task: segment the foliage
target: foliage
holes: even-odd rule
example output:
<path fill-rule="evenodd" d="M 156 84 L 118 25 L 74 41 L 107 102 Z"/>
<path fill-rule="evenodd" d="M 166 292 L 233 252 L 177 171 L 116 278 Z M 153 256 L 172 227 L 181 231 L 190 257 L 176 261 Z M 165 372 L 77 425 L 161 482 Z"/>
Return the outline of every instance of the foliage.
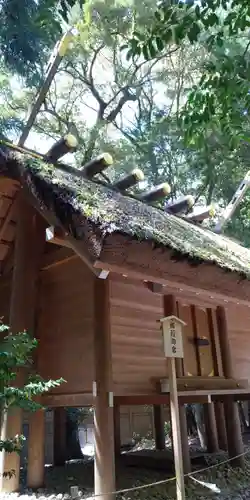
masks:
<path fill-rule="evenodd" d="M 155 13 L 155 20 L 146 32 L 141 32 L 136 28 L 130 41 L 128 57 L 144 55 L 145 59 L 156 56 L 167 46 L 180 45 L 184 39 L 188 39 L 191 44 L 198 42 L 204 46 L 208 55 L 204 62 L 203 70 L 199 80 L 193 87 L 188 96 L 187 104 L 182 114 L 183 121 L 181 126 L 185 128 L 187 144 L 196 144 L 198 147 L 218 129 L 227 135 L 230 141 L 230 146 L 233 150 L 240 141 L 249 141 L 248 126 L 248 114 L 250 94 L 249 87 L 249 51 L 250 40 L 247 31 L 250 25 L 250 10 L 249 3 L 245 0 L 203 0 L 200 5 L 192 0 L 187 2 L 175 1 L 170 3 L 161 2 Z"/>
<path fill-rule="evenodd" d="M 48 56 L 48 52 L 62 35 L 63 31 L 63 24 L 67 22 L 76 3 L 82 8 L 84 1 L 66 0 L 21 0 L 0 0 L 0 7 L 1 22 L 0 29 L 0 53 L 7 68 L 13 72 L 26 78 L 31 85 L 39 83 L 43 72 L 43 66 Z"/>
<path fill-rule="evenodd" d="M 70 52 L 65 56 L 34 126 L 28 145 L 46 152 L 54 140 L 69 132 L 75 133 L 79 142 L 79 148 L 75 156 L 66 158 L 80 166 L 102 150 L 111 152 L 116 164 L 106 172 L 111 180 L 136 167 L 142 168 L 146 180 L 138 187 L 143 189 L 167 180 L 172 186 L 171 198 L 187 194 L 194 194 L 197 205 L 216 203 L 219 211 L 227 204 L 249 167 L 248 116 L 248 37 L 239 31 L 239 16 L 244 16 L 246 3 L 240 11 L 236 3 L 226 11 L 227 1 L 200 2 L 199 7 L 191 2 L 160 4 L 155 17 L 155 4 L 152 0 L 134 1 L 116 0 L 87 2 L 84 13 L 79 3 L 68 2 L 59 13 L 59 3 L 52 0 L 42 0 L 36 4 L 42 11 L 38 22 L 47 43 L 41 45 L 39 75 L 43 74 L 49 49 L 62 32 L 75 23 L 80 31 Z M 38 82 L 13 83 L 8 67 L 2 61 L 0 85 L 0 118 L 1 132 L 16 140 L 23 125 L 29 105 L 33 102 Z M 239 239 L 245 244 L 250 244 L 248 225 L 250 205 L 247 196 L 227 228 L 227 233 Z M 143 53 L 143 46 L 158 27 L 165 32 L 171 23 L 173 37 L 162 45 L 153 43 L 158 52 Z M 133 32 L 142 53 L 127 60 L 123 47 L 136 48 L 130 37 Z M 188 34 L 193 22 L 199 24 L 200 32 L 191 40 Z M 171 9 L 174 15 L 162 23 L 163 15 Z M 213 10 L 219 22 L 209 16 Z M 31 80 L 37 69 L 31 66 Z M 223 27 L 222 46 L 218 40 Z M 182 30 L 177 29 L 177 25 L 185 26 Z M 176 16 L 178 24 L 172 23 Z M 200 11 L 201 21 L 197 18 Z"/>
<path fill-rule="evenodd" d="M 210 47 L 214 45 L 223 46 L 225 35 L 234 36 L 246 30 L 250 25 L 249 17 L 250 11 L 249 2 L 245 0 L 202 0 L 200 4 L 192 0 L 185 1 L 181 0 L 171 0 L 170 2 L 160 1 L 154 15 L 154 20 L 152 24 L 144 30 L 140 30 L 136 25 L 132 38 L 129 43 L 129 49 L 128 57 L 134 55 L 138 56 L 143 55 L 147 59 L 154 57 L 168 45 L 173 43 L 179 45 L 182 41 L 186 39 L 192 44 L 200 40 L 202 36 L 206 40 L 206 44 Z"/>
<path fill-rule="evenodd" d="M 9 327 L 1 323 L 0 329 L 1 335 L 7 334 L 2 340 L 0 346 L 0 397 L 1 419 L 1 430 L 0 451 L 13 452 L 20 452 L 24 436 L 17 436 L 7 439 L 6 434 L 7 412 L 13 408 L 20 408 L 27 411 L 36 411 L 44 407 L 38 401 L 37 397 L 57 386 L 63 382 L 63 379 L 44 381 L 38 374 L 28 373 L 32 363 L 32 351 L 37 347 L 37 343 L 36 339 L 32 339 L 25 331 L 14 335 L 9 331 Z"/>

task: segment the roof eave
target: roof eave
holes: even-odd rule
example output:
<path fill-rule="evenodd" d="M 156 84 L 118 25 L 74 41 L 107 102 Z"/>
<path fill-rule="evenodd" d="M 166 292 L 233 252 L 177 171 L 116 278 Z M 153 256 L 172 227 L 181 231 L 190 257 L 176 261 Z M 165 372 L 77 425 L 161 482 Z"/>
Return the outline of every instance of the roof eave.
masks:
<path fill-rule="evenodd" d="M 95 262 L 94 267 L 125 275 L 131 278 L 156 282 L 177 291 L 184 290 L 195 295 L 199 293 L 206 297 L 214 298 L 218 303 L 227 302 L 228 298 L 230 302 L 241 303 L 250 306 L 250 281 L 246 279 L 241 278 L 237 272 L 225 270 L 212 263 L 204 262 L 192 266 L 185 261 L 174 260 L 170 249 L 165 248 L 154 248 L 148 241 L 136 241 L 120 234 L 114 234 L 106 237 L 99 259 Z"/>

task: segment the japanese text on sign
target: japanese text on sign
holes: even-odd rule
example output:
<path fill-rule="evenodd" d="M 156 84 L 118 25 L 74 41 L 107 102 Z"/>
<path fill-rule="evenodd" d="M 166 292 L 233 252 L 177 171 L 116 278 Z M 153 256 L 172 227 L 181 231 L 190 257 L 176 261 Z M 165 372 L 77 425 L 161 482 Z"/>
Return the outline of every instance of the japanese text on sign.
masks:
<path fill-rule="evenodd" d="M 184 353 L 183 352 L 182 329 L 185 324 L 182 320 L 174 316 L 170 316 L 162 319 L 161 321 L 162 325 L 164 346 L 164 353 L 166 357 L 172 357 L 183 358 Z"/>
<path fill-rule="evenodd" d="M 170 323 L 170 333 L 171 341 L 172 353 L 175 354 L 176 354 L 176 337 L 175 324 L 174 320 L 171 320 Z"/>

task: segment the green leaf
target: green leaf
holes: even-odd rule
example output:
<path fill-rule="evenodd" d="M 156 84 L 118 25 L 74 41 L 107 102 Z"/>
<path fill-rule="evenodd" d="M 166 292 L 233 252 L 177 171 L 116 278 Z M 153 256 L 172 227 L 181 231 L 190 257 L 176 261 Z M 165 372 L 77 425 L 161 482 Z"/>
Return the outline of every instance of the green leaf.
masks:
<path fill-rule="evenodd" d="M 156 56 L 157 52 L 157 51 L 154 45 L 154 41 L 151 39 L 149 39 L 148 42 L 148 51 L 151 58 L 154 58 Z"/>
<path fill-rule="evenodd" d="M 208 16 L 207 21 L 209 25 L 209 26 L 213 27 L 212 26 L 219 24 L 219 20 L 218 16 L 214 13 L 213 13 Z"/>
<path fill-rule="evenodd" d="M 167 30 L 163 33 L 162 38 L 166 43 L 169 43 L 174 38 L 173 31 L 172 29 L 169 29 Z"/>
<path fill-rule="evenodd" d="M 163 17 L 162 14 L 162 10 L 159 9 L 155 11 L 154 15 L 157 21 L 161 22 Z"/>
<path fill-rule="evenodd" d="M 198 19 L 200 18 L 201 14 L 200 6 L 197 4 L 195 7 L 195 14 Z"/>
<path fill-rule="evenodd" d="M 145 59 L 148 60 L 150 58 L 148 49 L 147 45 L 143 45 L 142 51 Z"/>
<path fill-rule="evenodd" d="M 160 37 L 156 37 L 155 41 L 156 41 L 157 48 L 160 52 L 161 51 L 164 49 L 164 45 L 163 41 Z"/>
<path fill-rule="evenodd" d="M 145 34 L 141 32 L 136 30 L 135 32 L 134 30 L 133 37 L 136 38 L 141 41 L 145 41 Z"/>
<path fill-rule="evenodd" d="M 200 33 L 200 28 L 198 24 L 196 23 L 194 23 L 191 28 L 188 32 L 187 34 L 188 38 L 191 43 L 196 42 Z"/>
<path fill-rule="evenodd" d="M 222 35 L 218 35 L 216 38 L 216 42 L 219 47 L 222 47 L 224 42 L 223 43 L 223 38 L 220 36 Z"/>

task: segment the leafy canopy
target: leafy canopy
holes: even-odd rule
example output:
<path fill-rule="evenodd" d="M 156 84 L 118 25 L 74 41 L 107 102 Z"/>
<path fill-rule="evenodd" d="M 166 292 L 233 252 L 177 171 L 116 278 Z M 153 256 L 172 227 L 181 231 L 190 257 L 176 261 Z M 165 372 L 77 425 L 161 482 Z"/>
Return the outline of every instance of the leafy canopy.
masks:
<path fill-rule="evenodd" d="M 65 380 L 62 379 L 45 381 L 38 375 L 34 373 L 29 373 L 32 365 L 32 352 L 37 346 L 37 340 L 31 338 L 26 331 L 14 335 L 9 330 L 8 325 L 0 324 L 0 332 L 3 336 L 7 332 L 0 344 L 0 399 L 1 421 L 1 430 L 0 451 L 13 452 L 20 452 L 24 438 L 21 434 L 10 438 L 6 436 L 6 419 L 9 410 L 13 408 L 20 408 L 26 411 L 36 411 L 44 407 L 38 401 L 37 397 L 59 385 Z M 24 374 L 24 385 L 20 384 L 20 373 Z"/>
<path fill-rule="evenodd" d="M 128 46 L 127 57 L 143 55 L 147 59 L 154 57 L 169 45 L 180 45 L 184 40 L 188 40 L 191 45 L 199 43 L 205 50 L 207 55 L 204 61 L 203 70 L 197 84 L 193 86 L 188 96 L 186 105 L 181 114 L 182 121 L 181 126 L 185 130 L 187 143 L 200 146 L 216 130 L 220 130 L 227 135 L 233 150 L 240 141 L 249 141 L 250 137 L 244 125 L 248 122 L 248 112 L 250 100 L 249 79 L 250 74 L 249 55 L 250 38 L 248 31 L 250 24 L 250 3 L 246 0 L 203 0 L 198 3 L 191 0 L 185 2 L 181 1 L 161 2 L 155 12 L 155 19 L 149 28 L 143 31 L 135 29 Z"/>

